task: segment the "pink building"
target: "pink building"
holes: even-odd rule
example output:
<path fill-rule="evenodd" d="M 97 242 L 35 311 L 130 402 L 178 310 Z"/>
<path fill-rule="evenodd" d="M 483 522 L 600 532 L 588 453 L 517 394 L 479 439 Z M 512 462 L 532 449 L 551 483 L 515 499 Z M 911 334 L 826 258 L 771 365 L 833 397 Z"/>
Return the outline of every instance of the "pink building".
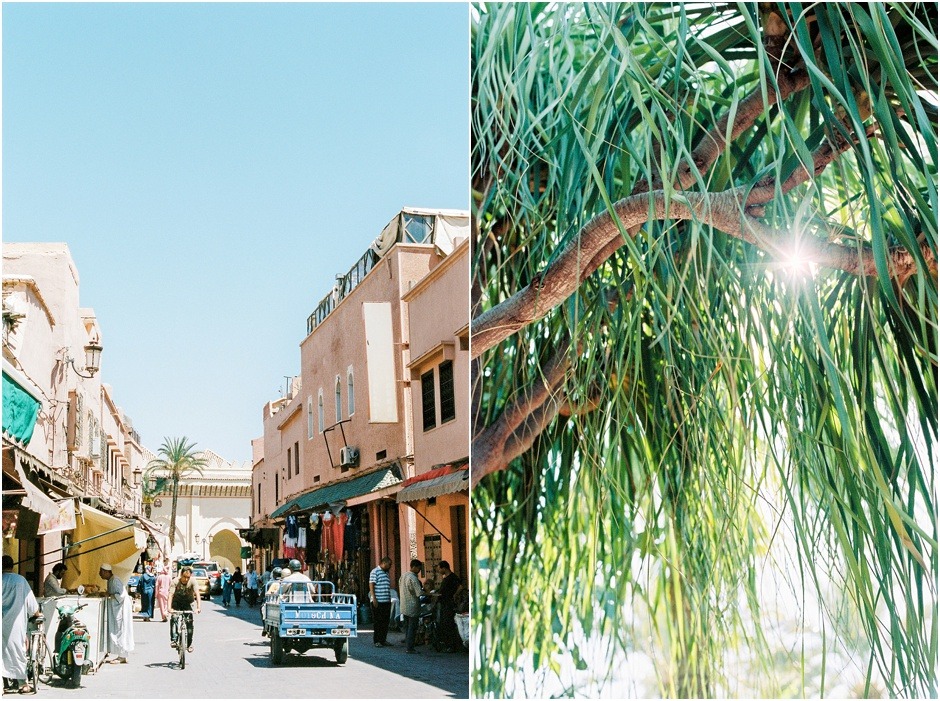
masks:
<path fill-rule="evenodd" d="M 409 304 L 402 298 L 444 263 L 469 236 L 469 218 L 466 212 L 404 208 L 382 231 L 380 235 L 318 305 L 307 321 L 307 335 L 301 343 L 301 376 L 292 385 L 286 397 L 264 406 L 263 454 L 255 461 L 252 542 L 259 546 L 259 565 L 266 565 L 275 554 L 302 559 L 315 574 L 335 581 L 345 590 L 365 596 L 369 571 L 386 555 L 393 559 L 392 579 L 397 580 L 403 562 L 411 558 L 416 535 L 413 524 L 396 497 L 403 481 L 415 476 L 416 458 L 413 422 Z M 457 313 L 464 327 L 468 326 L 468 287 L 464 283 L 462 308 Z M 463 457 L 468 453 L 467 431 L 461 438 Z"/>
<path fill-rule="evenodd" d="M 66 562 L 65 585 L 98 584 L 97 565 L 104 561 L 113 562 L 118 576 L 127 576 L 141 551 L 163 539 L 151 526 L 135 516 L 141 512 L 139 480 L 144 460 L 140 437 L 116 401 L 112 387 L 103 383 L 97 367 L 102 337 L 94 311 L 79 305 L 79 276 L 66 243 L 4 243 L 3 248 L 3 550 L 18 562 L 18 571 L 38 587 L 56 561 Z"/>
<path fill-rule="evenodd" d="M 470 423 L 469 416 L 469 243 L 466 239 L 439 265 L 402 297 L 408 308 L 410 360 L 408 371 L 412 389 L 412 424 L 414 428 L 413 446 L 415 474 L 403 482 L 396 498 L 399 503 L 410 508 L 401 515 L 407 521 L 409 534 L 414 533 L 409 555 L 424 561 L 426 577 L 438 579 L 437 562 L 445 559 L 465 583 L 469 581 L 468 532 L 469 485 L 468 472 Z"/>

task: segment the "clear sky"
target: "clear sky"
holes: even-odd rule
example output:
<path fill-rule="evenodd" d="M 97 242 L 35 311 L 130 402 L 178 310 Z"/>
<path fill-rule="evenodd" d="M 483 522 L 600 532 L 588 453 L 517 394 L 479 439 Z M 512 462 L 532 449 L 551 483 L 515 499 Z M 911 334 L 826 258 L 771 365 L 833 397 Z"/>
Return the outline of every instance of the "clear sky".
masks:
<path fill-rule="evenodd" d="M 469 37 L 467 4 L 4 4 L 2 7 L 2 233 L 4 241 L 65 241 L 80 274 L 80 305 L 94 308 L 102 331 L 102 376 L 150 449 L 157 450 L 164 436 L 185 436 L 231 460 L 250 460 L 250 439 L 262 435 L 262 407 L 284 389 L 284 376 L 298 374 L 307 316 L 330 290 L 336 273 L 345 272 L 403 206 L 465 209 L 469 207 Z"/>

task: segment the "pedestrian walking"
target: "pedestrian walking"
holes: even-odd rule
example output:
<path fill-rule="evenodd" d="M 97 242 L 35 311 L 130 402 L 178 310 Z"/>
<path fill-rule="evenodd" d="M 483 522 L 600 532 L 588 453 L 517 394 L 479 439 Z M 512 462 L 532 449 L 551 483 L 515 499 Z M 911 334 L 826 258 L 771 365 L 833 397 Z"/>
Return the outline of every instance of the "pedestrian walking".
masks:
<path fill-rule="evenodd" d="M 26 675 L 27 659 L 26 652 L 29 633 L 29 620 L 40 612 L 37 600 L 26 579 L 13 571 L 14 561 L 10 555 L 3 555 L 2 560 L 2 671 L 4 691 L 18 691 L 22 693 L 31 693 L 35 691 L 29 683 Z"/>
<path fill-rule="evenodd" d="M 438 563 L 438 568 L 443 577 L 439 591 L 439 601 L 441 617 L 440 626 L 440 638 L 447 652 L 457 652 L 463 649 L 463 643 L 456 625 L 455 617 L 457 606 L 456 597 L 463 587 L 463 583 L 457 575 L 451 571 L 449 563 L 443 560 Z"/>
<path fill-rule="evenodd" d="M 156 578 L 154 574 L 152 565 L 148 565 L 141 576 L 139 582 L 139 590 L 141 594 L 141 615 L 146 621 L 150 621 L 153 617 L 154 612 L 156 585 Z"/>
<path fill-rule="evenodd" d="M 232 584 L 235 601 L 235 605 L 239 607 L 241 602 L 243 587 L 245 580 L 244 575 L 240 572 L 240 567 L 236 567 L 232 577 Z"/>
<path fill-rule="evenodd" d="M 389 645 L 387 638 L 391 608 L 391 599 L 390 595 L 391 585 L 389 574 L 392 562 L 387 556 L 381 559 L 379 565 L 370 572 L 369 585 L 370 591 L 369 596 L 373 610 L 374 632 L 374 647 L 384 647 Z"/>
<path fill-rule="evenodd" d="M 247 601 L 249 607 L 254 607 L 257 603 L 259 579 L 253 564 L 248 565 L 248 571 L 246 577 L 246 587 L 245 594 Z"/>
<path fill-rule="evenodd" d="M 412 559 L 410 565 L 410 570 L 402 575 L 399 582 L 400 601 L 402 614 L 405 618 L 405 641 L 406 653 L 415 654 L 415 640 L 420 614 L 420 597 L 423 593 L 423 588 L 418 575 L 423 568 L 423 564 L 420 560 Z"/>
<path fill-rule="evenodd" d="M 221 576 L 222 588 L 222 603 L 224 607 L 228 607 L 230 604 L 233 590 L 232 577 L 227 568 L 223 568 Z"/>
<path fill-rule="evenodd" d="M 169 611 L 169 594 L 172 578 L 167 568 L 162 565 L 158 571 L 159 573 L 156 579 L 155 592 L 156 602 L 159 608 L 162 622 L 166 622 L 168 619 L 167 615 Z"/>
<path fill-rule="evenodd" d="M 133 620 L 132 602 L 122 581 L 113 574 L 112 566 L 106 563 L 101 565 L 99 571 L 99 577 L 107 582 L 107 600 L 106 604 L 108 628 L 107 651 L 109 656 L 115 656 L 108 662 L 117 663 L 126 663 L 128 654 L 134 650 L 134 641 L 132 624 Z"/>

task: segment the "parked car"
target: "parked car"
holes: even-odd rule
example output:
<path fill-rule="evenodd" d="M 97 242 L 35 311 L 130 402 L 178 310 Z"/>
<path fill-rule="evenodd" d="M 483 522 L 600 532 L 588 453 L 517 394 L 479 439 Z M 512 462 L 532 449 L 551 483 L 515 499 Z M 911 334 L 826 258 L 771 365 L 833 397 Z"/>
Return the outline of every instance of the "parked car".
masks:
<path fill-rule="evenodd" d="M 221 569 L 216 561 L 199 561 L 193 563 L 193 567 L 206 569 L 210 582 L 210 594 L 221 594 Z"/>
<path fill-rule="evenodd" d="M 192 570 L 192 578 L 196 581 L 196 585 L 201 597 L 205 599 L 209 597 L 210 589 L 210 582 L 207 570 L 203 568 L 198 568 L 194 567 Z"/>

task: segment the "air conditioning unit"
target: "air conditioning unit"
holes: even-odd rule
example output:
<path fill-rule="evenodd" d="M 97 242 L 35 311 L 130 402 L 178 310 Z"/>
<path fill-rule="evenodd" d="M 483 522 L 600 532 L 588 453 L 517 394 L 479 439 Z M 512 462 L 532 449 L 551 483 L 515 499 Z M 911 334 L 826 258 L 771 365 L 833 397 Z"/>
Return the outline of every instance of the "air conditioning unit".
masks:
<path fill-rule="evenodd" d="M 359 449 L 355 447 L 345 446 L 341 449 L 340 458 L 341 466 L 346 467 L 354 467 L 359 465 Z"/>

